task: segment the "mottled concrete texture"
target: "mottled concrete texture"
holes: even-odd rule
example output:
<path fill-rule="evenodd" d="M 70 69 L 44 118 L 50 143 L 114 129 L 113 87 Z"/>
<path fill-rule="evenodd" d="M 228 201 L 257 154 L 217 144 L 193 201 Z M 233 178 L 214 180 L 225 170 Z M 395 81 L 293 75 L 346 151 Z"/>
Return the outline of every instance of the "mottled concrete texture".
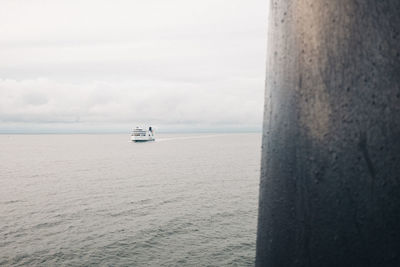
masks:
<path fill-rule="evenodd" d="M 400 34 L 400 0 L 271 0 L 270 7 L 264 126 L 256 266 L 280 266 L 400 266 Z"/>

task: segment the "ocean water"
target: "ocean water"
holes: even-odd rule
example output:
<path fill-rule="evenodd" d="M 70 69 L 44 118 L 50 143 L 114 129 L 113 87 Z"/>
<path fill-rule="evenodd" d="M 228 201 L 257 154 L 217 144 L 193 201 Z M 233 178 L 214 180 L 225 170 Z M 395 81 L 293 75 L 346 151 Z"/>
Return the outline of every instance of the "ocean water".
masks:
<path fill-rule="evenodd" d="M 210 134 L 158 135 L 156 142 L 142 143 L 130 143 L 128 135 L 0 135 L 0 266 L 87 266 L 91 265 L 110 266 L 253 266 L 255 256 L 255 249 L 261 138 L 261 134 Z"/>

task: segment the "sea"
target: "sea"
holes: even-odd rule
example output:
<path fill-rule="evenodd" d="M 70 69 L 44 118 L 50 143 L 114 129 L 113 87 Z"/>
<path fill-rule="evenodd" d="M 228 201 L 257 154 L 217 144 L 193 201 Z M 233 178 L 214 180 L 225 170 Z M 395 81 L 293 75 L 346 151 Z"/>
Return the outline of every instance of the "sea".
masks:
<path fill-rule="evenodd" d="M 76 134 L 0 135 L 0 266 L 254 266 L 255 252 L 261 146 L 261 134 L 255 133 L 236 134 L 159 134 L 155 142 L 135 143 L 129 141 L 129 134 Z"/>

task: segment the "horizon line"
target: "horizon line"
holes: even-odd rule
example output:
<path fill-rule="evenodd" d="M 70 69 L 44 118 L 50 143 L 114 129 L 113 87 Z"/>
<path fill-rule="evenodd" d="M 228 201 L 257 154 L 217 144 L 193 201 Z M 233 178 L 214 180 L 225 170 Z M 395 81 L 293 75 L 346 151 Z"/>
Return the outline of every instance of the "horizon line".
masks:
<path fill-rule="evenodd" d="M 130 134 L 132 131 L 126 131 L 128 132 L 122 131 L 6 131 L 4 132 L 0 131 L 0 135 L 30 135 L 53 134 L 108 134 Z M 258 130 L 229 130 L 225 131 L 219 130 L 206 130 L 174 131 L 157 131 L 156 134 L 200 134 L 198 133 L 204 134 L 211 133 L 215 134 L 219 134 L 252 133 L 262 133 L 262 129 Z"/>

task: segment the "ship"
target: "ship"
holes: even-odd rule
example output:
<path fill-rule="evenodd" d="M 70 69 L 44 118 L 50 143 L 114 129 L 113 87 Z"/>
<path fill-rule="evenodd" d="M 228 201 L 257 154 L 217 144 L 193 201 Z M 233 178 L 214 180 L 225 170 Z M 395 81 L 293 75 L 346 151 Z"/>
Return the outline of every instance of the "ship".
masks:
<path fill-rule="evenodd" d="M 131 136 L 131 141 L 134 142 L 142 142 L 155 141 L 155 134 L 153 129 L 150 125 L 147 130 L 138 126 L 132 131 Z"/>

